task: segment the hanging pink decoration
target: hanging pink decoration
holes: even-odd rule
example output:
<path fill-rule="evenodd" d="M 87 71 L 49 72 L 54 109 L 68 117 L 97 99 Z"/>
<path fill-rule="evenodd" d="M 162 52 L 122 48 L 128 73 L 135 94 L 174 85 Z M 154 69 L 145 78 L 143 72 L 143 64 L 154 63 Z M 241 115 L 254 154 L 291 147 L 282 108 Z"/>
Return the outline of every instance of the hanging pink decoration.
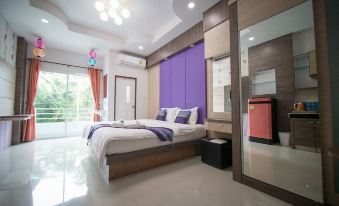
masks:
<path fill-rule="evenodd" d="M 45 47 L 45 43 L 43 39 L 42 38 L 38 38 L 35 42 L 35 47 L 42 49 L 46 48 Z"/>
<path fill-rule="evenodd" d="M 44 57 L 46 54 L 45 46 L 46 46 L 44 41 L 43 39 L 39 37 L 35 42 L 35 48 L 33 49 L 33 53 L 35 57 L 40 58 Z"/>
<path fill-rule="evenodd" d="M 93 49 L 89 51 L 88 54 L 89 57 L 94 59 L 95 57 L 96 59 L 96 53 Z"/>

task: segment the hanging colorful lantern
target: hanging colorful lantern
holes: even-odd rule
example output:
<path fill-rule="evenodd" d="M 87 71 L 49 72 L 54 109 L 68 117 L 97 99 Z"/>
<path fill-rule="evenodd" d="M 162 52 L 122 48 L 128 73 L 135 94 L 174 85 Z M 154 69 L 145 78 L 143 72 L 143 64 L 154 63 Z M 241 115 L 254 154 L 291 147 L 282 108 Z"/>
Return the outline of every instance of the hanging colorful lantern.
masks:
<path fill-rule="evenodd" d="M 35 47 L 42 49 L 46 48 L 45 47 L 45 43 L 43 39 L 42 38 L 38 38 L 35 42 Z"/>
<path fill-rule="evenodd" d="M 39 57 L 40 58 L 45 56 L 46 54 L 46 53 L 45 49 L 35 48 L 33 49 L 33 53 L 35 57 Z"/>
<path fill-rule="evenodd" d="M 88 52 L 88 56 L 91 58 L 96 58 L 96 53 L 93 49 Z"/>
<path fill-rule="evenodd" d="M 88 64 L 93 67 L 96 65 L 96 59 L 95 61 L 96 55 L 96 53 L 93 49 L 89 51 L 88 54 L 88 56 L 91 58 L 88 60 Z"/>
<path fill-rule="evenodd" d="M 89 65 L 94 67 L 96 64 L 96 60 L 94 58 L 90 58 L 88 61 L 88 63 Z"/>
<path fill-rule="evenodd" d="M 35 57 L 41 58 L 45 56 L 46 55 L 45 44 L 44 40 L 43 39 L 39 37 L 35 42 L 35 48 L 33 49 L 33 53 Z"/>

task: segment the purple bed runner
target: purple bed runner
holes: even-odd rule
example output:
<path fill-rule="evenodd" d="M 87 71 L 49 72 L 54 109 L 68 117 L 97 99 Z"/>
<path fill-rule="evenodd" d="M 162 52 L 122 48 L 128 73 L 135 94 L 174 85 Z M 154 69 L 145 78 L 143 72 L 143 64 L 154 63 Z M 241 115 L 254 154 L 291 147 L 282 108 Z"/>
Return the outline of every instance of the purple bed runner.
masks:
<path fill-rule="evenodd" d="M 133 128 L 127 127 L 123 127 L 123 129 L 145 129 L 152 132 L 158 137 L 160 141 L 172 141 L 173 139 L 173 130 L 169 128 L 161 127 L 153 127 L 143 126 L 138 128 L 136 127 L 131 127 Z M 107 127 L 116 128 L 109 124 L 96 124 L 98 125 L 93 125 L 90 129 L 89 136 L 88 134 L 88 139 L 89 141 L 92 137 L 95 131 L 101 128 Z"/>

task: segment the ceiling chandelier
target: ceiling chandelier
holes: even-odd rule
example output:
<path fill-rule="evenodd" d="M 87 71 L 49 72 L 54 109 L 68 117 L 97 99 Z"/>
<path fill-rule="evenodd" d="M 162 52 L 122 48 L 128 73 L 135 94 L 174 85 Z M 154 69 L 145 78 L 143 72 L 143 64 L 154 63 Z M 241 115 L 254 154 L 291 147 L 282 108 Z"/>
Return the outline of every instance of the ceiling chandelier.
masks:
<path fill-rule="evenodd" d="M 130 12 L 120 0 L 99 0 L 95 2 L 95 7 L 98 12 L 100 12 L 100 19 L 103 21 L 108 21 L 110 17 L 111 18 L 114 19 L 115 23 L 118 25 L 122 25 L 123 21 L 123 18 L 126 19 L 130 17 Z"/>

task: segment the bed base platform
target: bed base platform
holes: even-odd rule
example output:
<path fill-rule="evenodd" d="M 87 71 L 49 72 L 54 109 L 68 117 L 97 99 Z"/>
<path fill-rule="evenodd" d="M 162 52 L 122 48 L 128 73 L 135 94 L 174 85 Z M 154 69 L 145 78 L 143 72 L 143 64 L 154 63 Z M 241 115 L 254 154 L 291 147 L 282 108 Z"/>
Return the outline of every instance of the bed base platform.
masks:
<path fill-rule="evenodd" d="M 147 149 L 131 152 L 119 154 L 110 155 L 106 155 L 106 161 L 108 168 L 108 179 L 111 180 L 124 176 L 153 168 L 173 162 L 200 155 L 200 139 L 196 140 L 178 143 Z"/>

